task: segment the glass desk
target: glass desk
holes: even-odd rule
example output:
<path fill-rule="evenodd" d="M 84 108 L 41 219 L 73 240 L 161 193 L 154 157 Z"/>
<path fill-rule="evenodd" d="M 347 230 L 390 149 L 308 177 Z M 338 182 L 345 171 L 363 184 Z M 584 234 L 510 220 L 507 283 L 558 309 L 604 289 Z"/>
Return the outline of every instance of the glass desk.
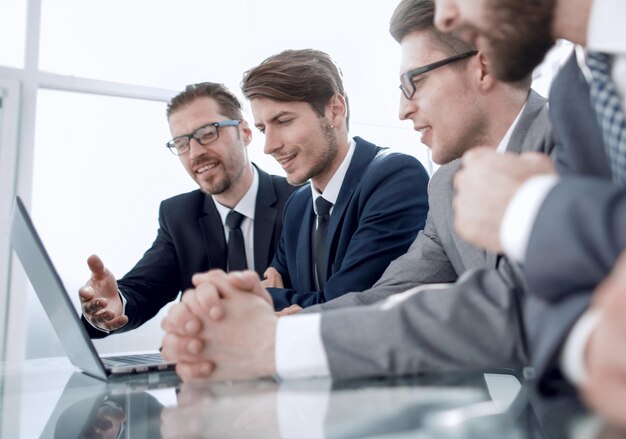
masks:
<path fill-rule="evenodd" d="M 603 429 L 598 419 L 588 414 L 574 398 L 547 401 L 534 397 L 530 385 L 512 371 L 502 370 L 485 373 L 456 373 L 426 374 L 409 377 L 347 381 L 314 380 L 281 382 L 269 380 L 211 383 L 181 383 L 173 373 L 134 376 L 124 380 L 103 382 L 77 372 L 64 357 L 0 364 L 0 438 L 74 438 L 83 437 L 136 438 L 195 438 L 210 437 L 275 438 L 364 438 L 509 438 L 594 437 Z"/>

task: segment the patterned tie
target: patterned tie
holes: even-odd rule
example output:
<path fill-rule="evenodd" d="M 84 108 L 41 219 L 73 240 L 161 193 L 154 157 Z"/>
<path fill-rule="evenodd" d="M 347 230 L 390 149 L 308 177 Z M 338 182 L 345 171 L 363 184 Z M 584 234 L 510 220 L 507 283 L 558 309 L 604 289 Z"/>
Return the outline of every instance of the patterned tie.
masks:
<path fill-rule="evenodd" d="M 606 54 L 590 51 L 587 58 L 587 62 L 591 75 L 590 89 L 591 101 L 594 107 L 602 133 L 606 151 L 610 164 L 613 181 L 622 186 L 626 186 L 626 122 L 619 95 L 611 77 L 611 58 Z"/>
<path fill-rule="evenodd" d="M 317 216 L 316 226 L 313 235 L 314 275 L 319 290 L 325 286 L 327 274 L 327 245 L 326 241 L 330 216 L 329 212 L 333 204 L 326 200 L 320 196 L 315 201 Z"/>
<path fill-rule="evenodd" d="M 242 232 L 240 227 L 241 223 L 245 217 L 238 212 L 231 210 L 227 216 L 226 220 L 226 224 L 229 229 L 228 245 L 227 249 L 228 253 L 228 271 L 239 270 L 243 270 L 247 269 L 247 265 L 244 240 Z"/>

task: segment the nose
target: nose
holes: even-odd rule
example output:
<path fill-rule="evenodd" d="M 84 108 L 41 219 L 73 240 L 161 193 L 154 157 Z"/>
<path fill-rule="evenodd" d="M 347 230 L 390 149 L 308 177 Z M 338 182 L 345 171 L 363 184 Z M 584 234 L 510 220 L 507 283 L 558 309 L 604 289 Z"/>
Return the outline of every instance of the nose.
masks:
<path fill-rule="evenodd" d="M 273 132 L 270 128 L 266 128 L 264 135 L 265 137 L 264 149 L 264 153 L 269 155 L 272 154 L 281 148 L 282 145 L 277 134 Z"/>
<path fill-rule="evenodd" d="M 411 119 L 412 115 L 417 112 L 417 106 L 415 102 L 414 103 L 415 96 L 411 99 L 406 98 L 403 93 L 400 93 L 399 110 L 399 120 L 406 120 Z"/>
<path fill-rule="evenodd" d="M 435 0 L 436 7 L 434 21 L 436 27 L 443 32 L 449 32 L 458 24 L 459 16 L 459 11 L 453 0 Z"/>
<path fill-rule="evenodd" d="M 189 142 L 189 152 L 188 154 L 191 159 L 202 155 L 205 151 L 206 147 L 200 144 L 193 138 L 191 138 Z"/>

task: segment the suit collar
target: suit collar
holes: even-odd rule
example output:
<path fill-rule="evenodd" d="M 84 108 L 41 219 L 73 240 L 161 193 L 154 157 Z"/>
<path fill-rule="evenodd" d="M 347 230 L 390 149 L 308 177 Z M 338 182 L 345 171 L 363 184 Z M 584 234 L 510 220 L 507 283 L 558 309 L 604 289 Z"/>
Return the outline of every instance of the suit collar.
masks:
<path fill-rule="evenodd" d="M 223 223 L 214 202 L 213 198 L 209 195 L 204 194 L 204 199 L 202 215 L 197 219 L 203 236 L 203 240 L 209 261 L 210 268 L 217 268 L 226 269 L 226 242 Z"/>
<path fill-rule="evenodd" d="M 278 213 L 276 206 L 278 198 L 270 175 L 254 165 L 258 174 L 259 182 L 256 198 L 254 226 L 254 263 L 258 274 L 262 275 L 261 269 L 271 258 L 270 251 L 272 241 L 274 237 L 274 226 Z M 210 267 L 226 270 L 226 241 L 224 231 L 224 226 L 214 201 L 211 196 L 204 194 L 202 213 L 198 218 L 198 222 L 203 235 L 204 246 L 208 256 Z"/>
<path fill-rule="evenodd" d="M 259 176 L 259 185 L 256 200 L 254 227 L 254 260 L 257 273 L 263 274 L 260 270 L 273 255 L 270 254 L 271 244 L 274 237 L 274 226 L 277 217 L 280 213 L 276 206 L 278 198 L 270 175 L 255 166 Z"/>
<path fill-rule="evenodd" d="M 531 89 L 526 103 L 520 115 L 516 125 L 511 135 L 506 151 L 519 154 L 524 150 L 529 149 L 528 140 L 529 133 L 533 125 L 537 120 L 541 113 L 547 111 L 547 100 L 541 97 L 541 96 Z"/>

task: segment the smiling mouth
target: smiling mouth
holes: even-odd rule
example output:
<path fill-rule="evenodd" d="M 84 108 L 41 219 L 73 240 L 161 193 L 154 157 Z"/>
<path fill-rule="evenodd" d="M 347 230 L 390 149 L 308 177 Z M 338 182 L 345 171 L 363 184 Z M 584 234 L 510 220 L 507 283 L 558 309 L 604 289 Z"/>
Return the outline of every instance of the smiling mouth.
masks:
<path fill-rule="evenodd" d="M 286 156 L 278 158 L 279 157 L 275 157 L 275 159 L 283 168 L 287 166 L 295 158 L 297 154 L 293 154 Z"/>
<path fill-rule="evenodd" d="M 201 166 L 194 171 L 197 174 L 202 174 L 211 170 L 215 168 L 220 164 L 216 162 L 214 162 L 212 163 L 206 164 L 202 166 Z"/>
<path fill-rule="evenodd" d="M 425 126 L 421 127 L 418 127 L 414 129 L 422 135 L 431 130 L 432 128 L 429 126 Z"/>

